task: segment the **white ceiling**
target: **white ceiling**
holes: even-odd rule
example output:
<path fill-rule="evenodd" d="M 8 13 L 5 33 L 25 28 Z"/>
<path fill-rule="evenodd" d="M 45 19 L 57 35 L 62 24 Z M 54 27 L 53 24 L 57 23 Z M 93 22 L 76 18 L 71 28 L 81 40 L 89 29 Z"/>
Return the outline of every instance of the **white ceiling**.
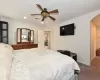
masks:
<path fill-rule="evenodd" d="M 0 0 L 0 15 L 5 16 L 10 18 L 23 20 L 24 15 L 25 16 L 29 18 L 26 19 L 29 21 L 35 22 L 33 21 L 39 21 L 42 19 L 37 20 L 33 19 L 34 18 L 30 16 L 30 14 L 35 13 L 39 13 L 40 11 L 36 6 L 36 4 L 41 4 L 43 8 L 44 7 L 45 7 L 49 10 L 58 9 L 59 11 L 59 15 L 55 16 L 57 15 L 51 15 L 57 18 L 57 20 L 59 20 L 61 22 L 66 21 L 64 20 L 72 19 L 72 18 L 80 16 L 89 12 L 94 11 L 100 9 L 100 0 Z M 39 17 L 39 18 L 41 17 L 37 16 L 35 17 Z"/>

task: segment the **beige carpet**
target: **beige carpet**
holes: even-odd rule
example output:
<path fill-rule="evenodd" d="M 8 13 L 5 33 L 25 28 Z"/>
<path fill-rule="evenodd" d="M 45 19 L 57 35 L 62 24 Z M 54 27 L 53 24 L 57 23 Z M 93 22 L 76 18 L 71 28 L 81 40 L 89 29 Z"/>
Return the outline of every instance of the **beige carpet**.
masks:
<path fill-rule="evenodd" d="M 94 67 L 87 66 L 82 64 L 79 64 L 79 65 L 81 69 L 81 71 L 79 75 L 79 80 L 100 80 L 100 69 L 98 69 Z"/>

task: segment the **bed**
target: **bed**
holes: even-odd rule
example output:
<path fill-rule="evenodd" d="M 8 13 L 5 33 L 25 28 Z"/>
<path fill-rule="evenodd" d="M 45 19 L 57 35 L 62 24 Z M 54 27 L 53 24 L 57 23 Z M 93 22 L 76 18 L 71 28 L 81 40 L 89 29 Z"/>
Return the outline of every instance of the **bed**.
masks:
<path fill-rule="evenodd" d="M 77 63 L 71 58 L 58 52 L 50 50 L 43 50 L 42 48 L 42 50 L 35 48 L 34 49 L 30 49 L 14 50 L 12 53 L 12 63 L 10 59 L 10 62 L 12 66 L 10 70 L 7 71 L 10 71 L 10 75 L 6 75 L 9 76 L 9 80 L 75 80 L 75 70 L 80 71 L 80 69 Z"/>

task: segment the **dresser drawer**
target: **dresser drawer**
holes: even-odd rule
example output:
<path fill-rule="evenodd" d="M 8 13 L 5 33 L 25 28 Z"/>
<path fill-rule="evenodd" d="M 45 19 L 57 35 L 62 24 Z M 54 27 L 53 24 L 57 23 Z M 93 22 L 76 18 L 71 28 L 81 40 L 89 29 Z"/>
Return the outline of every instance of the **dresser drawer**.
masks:
<path fill-rule="evenodd" d="M 24 49 L 37 48 L 38 46 L 38 44 L 15 44 L 17 45 L 12 45 L 13 49 L 16 50 L 20 49 Z"/>

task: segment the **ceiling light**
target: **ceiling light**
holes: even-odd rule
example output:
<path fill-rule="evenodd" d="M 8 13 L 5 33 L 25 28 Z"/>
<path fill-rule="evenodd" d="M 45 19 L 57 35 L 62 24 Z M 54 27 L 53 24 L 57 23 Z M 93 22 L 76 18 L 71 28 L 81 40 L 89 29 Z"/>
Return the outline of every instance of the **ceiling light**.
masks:
<path fill-rule="evenodd" d="M 27 17 L 24 17 L 25 20 Z"/>
<path fill-rule="evenodd" d="M 42 24 L 44 24 L 43 20 L 41 23 Z"/>

